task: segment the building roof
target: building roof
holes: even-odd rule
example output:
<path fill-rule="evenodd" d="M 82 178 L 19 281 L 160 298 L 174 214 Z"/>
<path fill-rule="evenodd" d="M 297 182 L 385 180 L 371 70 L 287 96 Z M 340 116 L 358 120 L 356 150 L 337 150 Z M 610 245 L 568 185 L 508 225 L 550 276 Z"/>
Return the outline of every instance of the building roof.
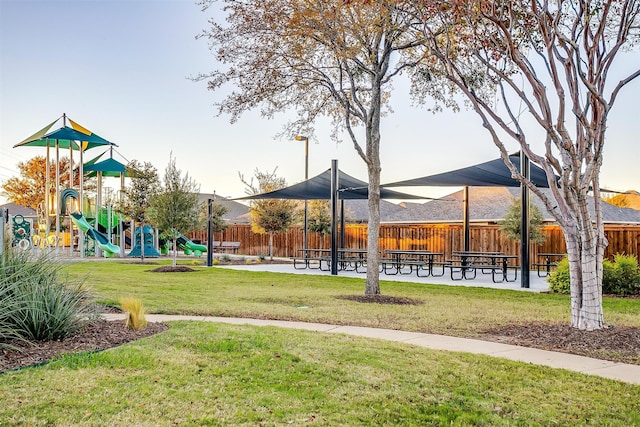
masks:
<path fill-rule="evenodd" d="M 37 212 L 33 208 L 26 207 L 12 203 L 8 203 L 3 205 L 0 205 L 0 209 L 4 209 L 4 208 L 8 209 L 9 216 L 21 215 L 26 218 L 34 218 L 37 216 Z"/>
<path fill-rule="evenodd" d="M 629 208 L 640 210 L 640 193 L 634 190 L 630 190 L 625 193 L 616 195 L 608 199 L 611 203 L 622 204 Z"/>
<path fill-rule="evenodd" d="M 406 202 L 397 204 L 383 200 L 380 201 L 380 217 L 382 223 L 399 222 L 411 223 L 430 222 L 461 222 L 463 211 L 463 191 L 461 190 L 435 200 L 424 203 Z M 514 198 L 520 198 L 520 189 L 503 187 L 470 187 L 470 222 L 497 222 L 505 216 Z M 622 208 L 603 202 L 602 206 L 605 223 L 640 223 L 640 210 L 628 208 Z M 250 224 L 249 206 L 227 198 L 215 195 L 215 202 L 225 206 L 228 210 L 224 220 L 230 223 L 241 224 Z M 368 222 L 368 200 L 345 200 L 345 218 L 347 222 L 353 222 L 364 223 Z M 554 222 L 555 220 L 538 198 L 532 194 L 531 202 L 539 208 L 545 221 Z M 213 194 L 200 194 L 200 201 L 206 203 L 208 198 L 212 198 Z"/>
<path fill-rule="evenodd" d="M 206 203 L 208 199 L 213 198 L 215 203 L 224 206 L 227 210 L 227 212 L 223 218 L 225 222 L 239 224 L 246 224 L 250 223 L 249 212 L 249 208 L 248 206 L 230 199 L 218 195 L 203 193 L 199 193 L 199 201 L 202 203 Z"/>
<path fill-rule="evenodd" d="M 364 223 L 368 222 L 369 217 L 368 206 L 368 200 L 345 200 L 345 222 L 353 222 Z M 406 209 L 401 205 L 389 202 L 385 200 L 380 200 L 380 215 L 381 221 L 394 216 L 399 212 Z"/>
<path fill-rule="evenodd" d="M 411 203 L 404 203 L 405 209 L 400 210 L 383 219 L 384 222 L 451 222 L 462 221 L 463 211 L 463 189 L 438 199 L 421 204 Z M 494 222 L 503 218 L 507 212 L 514 198 L 520 198 L 520 189 L 503 187 L 469 187 L 469 211 L 470 221 L 477 222 Z M 628 208 L 622 208 L 603 202 L 602 208 L 605 223 L 640 223 L 640 211 Z M 556 221 L 537 196 L 531 193 L 531 203 L 538 207 L 546 221 Z M 593 210 L 592 199 L 589 203 Z"/>

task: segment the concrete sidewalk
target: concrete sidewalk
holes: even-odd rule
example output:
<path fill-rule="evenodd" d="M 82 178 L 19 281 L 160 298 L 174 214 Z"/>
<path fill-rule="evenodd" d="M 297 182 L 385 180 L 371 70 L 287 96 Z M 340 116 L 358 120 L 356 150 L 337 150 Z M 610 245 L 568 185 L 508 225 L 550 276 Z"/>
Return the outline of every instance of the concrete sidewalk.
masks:
<path fill-rule="evenodd" d="M 336 333 L 401 342 L 431 349 L 482 354 L 522 362 L 564 369 L 585 374 L 598 376 L 628 383 L 640 385 L 640 365 L 633 365 L 595 359 L 581 356 L 511 345 L 464 338 L 459 338 L 439 335 L 355 326 L 341 326 L 325 324 L 271 320 L 177 315 L 160 315 L 150 314 L 145 316 L 149 322 L 164 322 L 178 320 L 202 321 L 260 326 L 272 326 L 329 333 Z M 105 314 L 104 317 L 109 320 L 118 320 L 126 318 L 124 314 Z"/>

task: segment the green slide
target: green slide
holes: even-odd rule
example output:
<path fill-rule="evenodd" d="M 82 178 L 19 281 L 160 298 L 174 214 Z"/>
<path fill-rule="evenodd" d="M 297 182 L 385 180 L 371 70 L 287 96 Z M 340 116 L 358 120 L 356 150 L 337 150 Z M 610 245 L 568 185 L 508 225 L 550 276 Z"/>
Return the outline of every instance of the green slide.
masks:
<path fill-rule="evenodd" d="M 207 252 L 207 246 L 199 244 L 197 244 L 190 240 L 184 235 L 180 234 L 180 236 L 176 240 L 176 244 L 178 248 L 183 250 L 186 255 L 190 255 L 192 252 L 196 256 L 201 256 L 203 252 Z"/>
<path fill-rule="evenodd" d="M 83 214 L 79 212 L 72 212 L 70 214 L 74 224 L 91 238 L 94 239 L 99 248 L 102 250 L 107 258 L 112 257 L 120 252 L 120 248 L 110 242 L 107 235 L 97 230 L 90 224 L 87 221 Z"/>

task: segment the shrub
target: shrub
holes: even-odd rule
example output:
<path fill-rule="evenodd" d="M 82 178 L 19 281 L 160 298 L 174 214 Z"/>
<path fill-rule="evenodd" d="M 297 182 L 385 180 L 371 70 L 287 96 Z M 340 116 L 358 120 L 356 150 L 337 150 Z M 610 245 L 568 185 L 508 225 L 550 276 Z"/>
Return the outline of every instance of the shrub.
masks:
<path fill-rule="evenodd" d="M 636 257 L 632 255 L 615 254 L 613 263 L 607 259 L 603 260 L 603 294 L 628 295 L 640 293 L 640 271 Z M 566 257 L 558 263 L 556 270 L 548 277 L 549 287 L 552 292 L 566 294 L 570 293 L 569 265 Z"/>
<path fill-rule="evenodd" d="M 45 255 L 33 256 L 31 252 L 10 249 L 5 253 L 4 264 L 0 269 L 0 341 L 6 341 L 10 339 L 20 339 L 32 341 L 58 340 L 68 337 L 99 316 L 98 309 L 91 294 L 84 286 L 82 282 L 70 282 L 61 276 L 61 265 L 55 263 Z"/>
<path fill-rule="evenodd" d="M 557 263 L 556 269 L 549 276 L 547 280 L 549 284 L 549 288 L 551 292 L 565 294 L 570 294 L 570 287 L 569 266 L 568 259 L 565 257 Z"/>
<path fill-rule="evenodd" d="M 603 278 L 603 293 L 607 294 L 626 295 L 631 295 L 640 293 L 640 271 L 638 267 L 638 261 L 634 255 L 615 254 L 612 271 L 608 272 L 609 277 Z"/>
<path fill-rule="evenodd" d="M 131 297 L 120 298 L 120 305 L 122 310 L 127 313 L 126 323 L 126 327 L 130 329 L 137 330 L 141 330 L 147 326 L 147 322 L 145 315 L 144 308 L 142 302 L 138 299 Z"/>

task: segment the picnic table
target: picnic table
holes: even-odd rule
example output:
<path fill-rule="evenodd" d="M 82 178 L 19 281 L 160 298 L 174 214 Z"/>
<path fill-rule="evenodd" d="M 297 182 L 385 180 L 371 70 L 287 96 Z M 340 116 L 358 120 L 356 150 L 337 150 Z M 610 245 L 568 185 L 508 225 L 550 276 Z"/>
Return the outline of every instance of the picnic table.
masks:
<path fill-rule="evenodd" d="M 366 272 L 367 260 L 368 249 L 352 248 L 340 248 L 338 251 L 338 261 L 340 269 L 346 271 Z"/>
<path fill-rule="evenodd" d="M 313 268 L 318 268 L 322 270 L 331 270 L 331 249 L 319 248 L 298 249 L 303 256 L 293 257 L 294 268 L 298 269 Z M 349 248 L 340 248 L 338 251 L 338 268 L 345 271 L 353 271 L 362 272 L 366 271 L 366 263 L 367 249 Z"/>
<path fill-rule="evenodd" d="M 501 252 L 461 251 L 454 251 L 452 254 L 452 259 L 446 261 L 446 265 L 450 270 L 451 280 L 471 280 L 476 278 L 478 269 L 484 274 L 491 274 L 493 283 L 499 283 L 504 281 L 513 282 L 517 280 L 517 271 L 519 267 L 514 265 L 510 265 L 510 261 L 519 257 L 515 255 L 507 255 Z M 508 274 L 510 268 L 514 271 L 513 278 L 509 279 Z"/>
<path fill-rule="evenodd" d="M 436 257 L 442 257 L 443 253 L 432 252 L 427 250 L 391 250 L 387 249 L 384 253 L 390 257 L 381 258 L 381 265 L 383 273 L 392 275 L 401 274 L 411 274 L 415 270 L 417 277 L 440 276 L 444 275 L 444 263 L 440 261 L 436 261 Z M 443 265 L 442 274 L 435 274 L 434 265 Z M 421 272 L 427 272 L 421 276 Z"/>
<path fill-rule="evenodd" d="M 302 255 L 292 257 L 293 263 L 295 269 L 317 269 L 326 270 L 321 267 L 324 261 L 327 266 L 327 270 L 330 269 L 330 264 L 331 258 L 330 254 L 331 250 L 329 249 L 308 248 L 306 249 L 299 249 L 298 251 Z"/>
<path fill-rule="evenodd" d="M 558 262 L 564 257 L 566 256 L 566 254 L 554 253 L 538 253 L 538 258 L 542 260 L 532 265 L 537 268 L 538 277 L 547 277 L 550 273 L 552 268 L 556 267 Z M 544 275 L 541 274 L 544 273 Z"/>

